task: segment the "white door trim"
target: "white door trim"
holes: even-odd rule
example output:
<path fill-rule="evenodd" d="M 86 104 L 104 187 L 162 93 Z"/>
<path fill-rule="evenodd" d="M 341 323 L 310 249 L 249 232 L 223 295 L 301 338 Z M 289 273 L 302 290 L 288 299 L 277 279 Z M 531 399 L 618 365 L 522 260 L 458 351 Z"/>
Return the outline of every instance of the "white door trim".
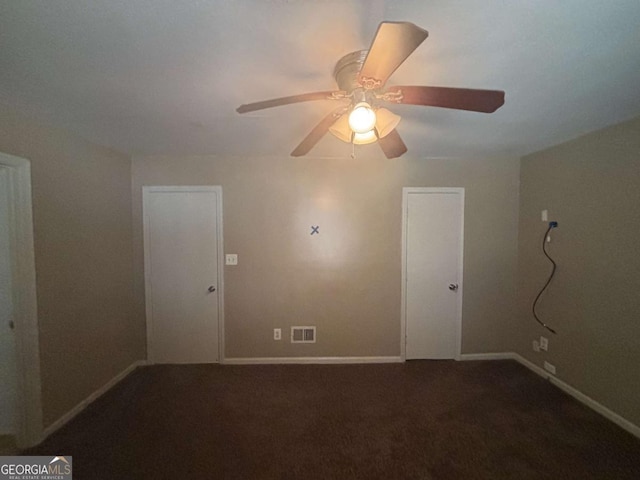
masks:
<path fill-rule="evenodd" d="M 219 363 L 224 363 L 225 357 L 224 310 L 224 283 L 223 279 L 224 265 L 223 230 L 222 186 L 143 186 L 143 216 L 144 244 L 145 300 L 147 335 L 147 361 L 151 363 L 153 358 L 150 341 L 152 331 L 151 296 L 146 293 L 151 291 L 150 277 L 151 279 L 148 237 L 149 229 L 147 212 L 148 206 L 148 194 L 156 192 L 217 192 L 217 198 L 217 244 L 218 276 L 217 280 L 218 300 L 218 345 Z"/>
<path fill-rule="evenodd" d="M 455 359 L 460 360 L 461 351 L 462 329 L 463 272 L 464 256 L 464 188 L 454 187 L 403 187 L 402 204 L 402 232 L 401 236 L 402 246 L 402 251 L 401 260 L 402 264 L 401 285 L 401 360 L 406 362 L 406 308 L 407 294 L 406 290 L 407 274 L 407 253 L 406 249 L 407 241 L 407 237 L 406 233 L 408 224 L 408 198 L 409 194 L 422 193 L 455 193 L 460 195 L 462 207 L 460 235 L 461 234 L 460 250 L 459 255 L 460 260 L 458 268 L 459 289 L 458 289 L 456 313 L 456 348 Z"/>
<path fill-rule="evenodd" d="M 13 294 L 13 316 L 15 323 L 17 386 L 18 398 L 17 407 L 16 444 L 21 448 L 36 445 L 42 440 L 43 430 L 38 320 L 37 313 L 36 280 L 33 229 L 30 162 L 22 158 L 0 153 L 0 164 L 8 170 L 10 197 L 10 221 L 9 231 L 12 253 L 11 257 Z"/>

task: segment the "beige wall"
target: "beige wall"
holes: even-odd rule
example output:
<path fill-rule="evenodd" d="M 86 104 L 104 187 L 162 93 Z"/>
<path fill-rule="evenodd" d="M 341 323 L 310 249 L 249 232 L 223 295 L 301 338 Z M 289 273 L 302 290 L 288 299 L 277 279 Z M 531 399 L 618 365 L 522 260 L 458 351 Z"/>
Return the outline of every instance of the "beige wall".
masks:
<path fill-rule="evenodd" d="M 141 186 L 146 185 L 219 185 L 223 186 L 225 252 L 239 254 L 239 266 L 225 267 L 225 305 L 226 357 L 335 356 L 398 356 L 400 352 L 401 242 L 402 186 L 453 186 L 466 188 L 465 275 L 463 323 L 463 352 L 483 352 L 504 351 L 510 346 L 508 333 L 515 311 L 519 159 L 420 160 L 410 159 L 391 160 L 361 156 L 357 159 L 198 157 L 141 157 L 133 159 L 133 203 L 137 315 L 144 313 L 144 291 Z M 287 339 L 290 325 L 317 325 L 319 339 L 315 345 L 292 345 Z M 283 342 L 272 341 L 274 327 L 283 327 Z M 310 236 L 310 225 L 320 226 L 320 235 Z"/>
<path fill-rule="evenodd" d="M 27 159 L 31 162 L 38 311 L 40 331 L 44 425 L 50 424 L 136 360 L 144 357 L 144 319 L 135 321 L 132 312 L 132 263 L 130 159 L 111 150 L 93 145 L 63 131 L 42 126 L 3 106 L 0 110 L 0 151 Z"/>
<path fill-rule="evenodd" d="M 640 426 L 640 257 L 638 253 L 640 230 L 640 118 L 602 130 L 524 158 L 521 167 L 521 194 L 519 240 L 519 284 L 520 324 L 517 351 L 540 366 L 545 359 L 557 367 L 558 377 L 634 423 Z M 546 226 L 540 219 L 540 211 L 548 208 L 551 220 L 560 222 L 548 250 L 558 264 L 557 274 L 538 306 L 543 319 L 558 330 L 558 336 L 550 335 L 549 353 L 533 354 L 531 341 L 545 331 L 534 323 L 530 311 L 531 301 L 546 280 L 551 267 L 541 252 L 541 241 Z"/>

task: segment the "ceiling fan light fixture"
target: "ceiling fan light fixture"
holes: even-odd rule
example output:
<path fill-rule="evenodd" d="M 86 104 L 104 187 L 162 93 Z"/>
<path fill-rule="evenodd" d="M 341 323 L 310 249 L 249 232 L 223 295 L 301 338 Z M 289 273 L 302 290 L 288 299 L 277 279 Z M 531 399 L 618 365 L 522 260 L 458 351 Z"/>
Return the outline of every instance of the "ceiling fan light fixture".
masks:
<path fill-rule="evenodd" d="M 434 107 L 485 113 L 493 113 L 504 104 L 505 91 L 489 90 L 412 85 L 384 87 L 391 76 L 428 36 L 427 31 L 409 22 L 384 21 L 380 23 L 368 50 L 359 50 L 343 56 L 335 65 L 334 76 L 339 90 L 310 92 L 240 105 L 236 110 L 239 114 L 292 104 L 320 100 L 350 100 L 349 104 L 343 104 L 323 118 L 290 154 L 295 157 L 305 155 L 329 132 L 344 142 L 360 145 L 377 142 L 387 159 L 396 158 L 408 151 L 397 130 L 401 118 L 384 108 L 377 108 L 380 102 L 429 107 Z"/>
<path fill-rule="evenodd" d="M 350 113 L 348 119 L 349 126 L 354 133 L 359 134 L 365 134 L 373 129 L 376 125 L 376 113 L 367 102 L 361 102 L 356 104 Z"/>
<path fill-rule="evenodd" d="M 395 114 L 389 110 L 385 108 L 378 108 L 376 112 L 376 129 L 378 133 L 379 138 L 383 138 L 386 136 L 397 127 L 401 119 L 400 116 Z"/>

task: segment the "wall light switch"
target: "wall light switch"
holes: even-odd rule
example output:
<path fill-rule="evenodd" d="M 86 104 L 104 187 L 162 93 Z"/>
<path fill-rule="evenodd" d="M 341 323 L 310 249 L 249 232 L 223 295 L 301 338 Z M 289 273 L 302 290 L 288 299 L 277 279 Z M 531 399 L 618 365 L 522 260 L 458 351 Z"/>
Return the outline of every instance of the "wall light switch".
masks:
<path fill-rule="evenodd" d="M 544 209 L 546 210 L 542 210 L 541 215 L 541 219 L 543 222 L 547 222 L 548 220 L 548 210 Z"/>
<path fill-rule="evenodd" d="M 225 257 L 225 264 L 228 265 L 238 265 L 238 255 L 236 254 L 226 254 Z"/>

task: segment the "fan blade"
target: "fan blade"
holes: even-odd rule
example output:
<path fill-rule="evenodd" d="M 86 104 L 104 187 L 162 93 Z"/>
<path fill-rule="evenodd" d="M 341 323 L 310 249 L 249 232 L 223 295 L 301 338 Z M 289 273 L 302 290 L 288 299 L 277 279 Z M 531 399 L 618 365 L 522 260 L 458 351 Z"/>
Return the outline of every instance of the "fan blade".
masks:
<path fill-rule="evenodd" d="M 291 156 L 296 157 L 305 155 L 322 139 L 329 129 L 344 112 L 344 107 L 340 107 L 332 112 L 319 122 L 299 145 L 291 152 Z"/>
<path fill-rule="evenodd" d="M 386 137 L 379 138 L 378 142 L 386 157 L 389 159 L 400 157 L 402 155 L 407 152 L 407 148 L 396 129 L 395 129 L 385 136 Z"/>
<path fill-rule="evenodd" d="M 439 87 L 417 86 L 394 86 L 389 88 L 385 94 L 391 94 L 391 101 L 397 103 L 415 105 L 431 106 L 487 113 L 493 113 L 504 104 L 505 91 Z M 398 100 L 393 99 L 393 95 L 399 95 Z"/>
<path fill-rule="evenodd" d="M 296 103 L 318 100 L 332 100 L 344 98 L 347 92 L 339 91 L 326 91 L 322 92 L 315 92 L 279 98 L 273 99 L 242 105 L 235 110 L 239 113 L 243 113 Z"/>
<path fill-rule="evenodd" d="M 427 31 L 409 22 L 382 22 L 379 26 L 358 77 L 359 83 L 369 89 L 376 89 L 382 87 L 393 73 L 406 59 L 428 36 Z"/>

